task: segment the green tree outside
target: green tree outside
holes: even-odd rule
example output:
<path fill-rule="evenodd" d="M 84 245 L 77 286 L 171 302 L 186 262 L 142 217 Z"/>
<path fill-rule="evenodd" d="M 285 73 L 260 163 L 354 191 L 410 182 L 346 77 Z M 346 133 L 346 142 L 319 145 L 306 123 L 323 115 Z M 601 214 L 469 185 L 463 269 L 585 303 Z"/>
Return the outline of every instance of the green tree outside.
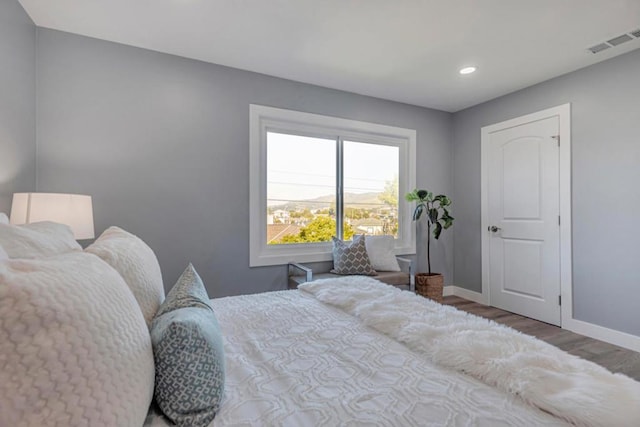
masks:
<path fill-rule="evenodd" d="M 290 213 L 290 218 L 305 218 L 310 219 L 314 216 L 309 209 L 305 209 L 302 211 L 295 211 Z"/>
<path fill-rule="evenodd" d="M 386 181 L 384 189 L 382 193 L 377 197 L 385 204 L 397 209 L 398 205 L 399 195 L 399 176 L 395 175 L 393 179 L 389 181 Z"/>
<path fill-rule="evenodd" d="M 383 203 L 391 207 L 394 212 L 397 212 L 399 196 L 399 176 L 395 175 L 393 179 L 389 181 L 386 181 L 384 189 L 382 193 L 378 197 Z M 385 224 L 385 233 L 396 236 L 399 228 L 397 217 Z"/>
<path fill-rule="evenodd" d="M 370 214 L 369 210 L 361 208 L 346 207 L 344 211 L 345 217 L 351 219 L 363 219 L 370 218 Z"/>
<path fill-rule="evenodd" d="M 336 235 L 336 221 L 332 218 L 324 216 L 317 217 L 306 226 L 301 228 L 297 235 L 290 235 L 284 236 L 278 241 L 271 243 L 274 244 L 306 243 L 331 241 L 331 237 Z M 344 240 L 350 240 L 355 232 L 349 224 L 344 224 Z"/>

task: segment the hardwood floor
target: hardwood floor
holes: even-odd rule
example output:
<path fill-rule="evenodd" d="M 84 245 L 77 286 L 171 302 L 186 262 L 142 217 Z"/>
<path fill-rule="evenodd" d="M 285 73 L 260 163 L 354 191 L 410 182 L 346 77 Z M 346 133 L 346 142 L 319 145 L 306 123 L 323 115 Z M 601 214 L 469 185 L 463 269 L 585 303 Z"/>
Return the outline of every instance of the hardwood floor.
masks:
<path fill-rule="evenodd" d="M 536 337 L 570 353 L 603 366 L 613 372 L 620 372 L 640 382 L 640 353 L 629 350 L 565 330 L 555 326 L 512 313 L 493 307 L 483 305 L 454 296 L 447 296 L 442 303 L 454 306 L 459 309 L 509 326 L 519 331 Z"/>

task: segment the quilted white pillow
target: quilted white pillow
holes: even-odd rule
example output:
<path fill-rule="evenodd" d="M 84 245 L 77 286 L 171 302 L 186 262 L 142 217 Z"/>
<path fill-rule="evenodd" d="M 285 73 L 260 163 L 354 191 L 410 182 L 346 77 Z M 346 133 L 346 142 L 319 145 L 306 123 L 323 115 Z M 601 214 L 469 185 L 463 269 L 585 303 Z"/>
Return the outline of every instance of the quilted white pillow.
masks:
<path fill-rule="evenodd" d="M 133 295 L 117 272 L 97 257 L 80 252 L 36 260 L 13 259 L 0 263 L 0 399 L 0 426 L 142 426 L 152 398 L 154 382 L 154 363 L 149 333 Z"/>
<path fill-rule="evenodd" d="M 0 213 L 0 224 L 9 224 L 9 219 L 5 213 L 1 212 Z"/>
<path fill-rule="evenodd" d="M 82 248 L 75 239 L 72 230 L 66 225 L 47 221 L 21 225 L 0 224 L 0 242 L 10 258 L 24 258 L 28 259 L 52 256 L 74 251 L 81 251 Z"/>
<path fill-rule="evenodd" d="M 376 271 L 388 271 L 399 272 L 401 270 L 394 252 L 395 241 L 393 236 L 388 235 L 372 236 L 367 235 L 365 238 L 365 245 L 371 264 Z"/>
<path fill-rule="evenodd" d="M 110 227 L 91 245 L 84 250 L 88 252 L 95 254 L 112 266 L 124 279 L 136 298 L 148 327 L 150 325 L 165 295 L 160 267 L 157 259 L 151 248 L 138 237 L 118 227 Z"/>

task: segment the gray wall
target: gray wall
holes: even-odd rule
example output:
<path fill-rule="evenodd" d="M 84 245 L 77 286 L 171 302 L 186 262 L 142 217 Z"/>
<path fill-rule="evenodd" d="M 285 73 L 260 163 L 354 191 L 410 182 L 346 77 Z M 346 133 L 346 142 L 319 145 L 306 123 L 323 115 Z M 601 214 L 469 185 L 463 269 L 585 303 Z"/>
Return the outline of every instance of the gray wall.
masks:
<path fill-rule="evenodd" d="M 96 230 L 100 232 L 110 225 L 118 225 L 142 237 L 157 253 L 163 271 L 166 289 L 170 287 L 189 261 L 193 262 L 205 281 L 211 297 L 283 289 L 286 285 L 286 268 L 282 266 L 249 269 L 249 104 L 253 103 L 416 129 L 418 136 L 417 152 L 418 184 L 439 192 L 451 193 L 451 114 L 327 89 L 50 30 L 38 29 L 38 191 L 59 191 L 84 193 L 93 195 Z M 452 234 L 448 233 L 436 251 L 435 266 L 452 282 Z"/>
<path fill-rule="evenodd" d="M 572 103 L 574 316 L 583 320 L 640 336 L 636 305 L 640 297 L 638 258 L 640 195 L 634 184 L 640 182 L 640 115 L 636 102 L 640 97 L 640 50 L 453 114 L 336 91 L 44 29 L 37 30 L 17 1 L 0 0 L 0 57 L 4 58 L 0 73 L 0 211 L 9 211 L 12 192 L 40 190 L 93 194 L 97 232 L 115 223 L 143 237 L 157 252 L 168 289 L 189 260 L 195 263 L 213 297 L 284 288 L 286 277 L 285 267 L 248 268 L 248 104 L 254 103 L 417 129 L 418 133 L 418 186 L 453 195 L 455 225 L 436 246 L 434 266 L 446 274 L 446 282 L 479 292 L 481 288 L 480 209 L 480 127 L 567 102 Z M 424 270 L 424 249 L 419 244 L 419 270 Z"/>
<path fill-rule="evenodd" d="M 640 336 L 640 318 L 637 311 L 640 298 L 640 273 L 638 267 L 640 260 L 640 194 L 638 187 L 640 179 L 640 49 L 627 54 L 456 113 L 453 119 L 453 195 L 456 202 L 456 225 L 454 229 L 454 272 L 456 285 L 479 292 L 481 288 L 480 168 L 480 127 L 569 102 L 572 107 L 572 194 L 574 318 Z"/>
<path fill-rule="evenodd" d="M 35 157 L 36 142 L 35 133 L 36 98 L 35 91 L 35 73 L 36 27 L 18 2 L 14 0 L 0 0 L 0 70 L 0 212 L 9 213 L 13 192 L 34 191 L 36 178 Z"/>

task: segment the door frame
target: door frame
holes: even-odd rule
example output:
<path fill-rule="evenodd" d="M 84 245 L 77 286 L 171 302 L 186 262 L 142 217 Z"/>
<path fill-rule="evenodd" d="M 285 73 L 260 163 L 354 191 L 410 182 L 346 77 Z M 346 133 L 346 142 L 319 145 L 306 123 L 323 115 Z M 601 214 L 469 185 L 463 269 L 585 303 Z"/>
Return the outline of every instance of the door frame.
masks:
<path fill-rule="evenodd" d="M 562 302 L 560 311 L 561 328 L 573 319 L 572 272 L 571 205 L 571 135 L 570 122 L 571 108 L 570 103 L 561 105 L 487 126 L 481 128 L 481 219 L 482 263 L 482 298 L 490 305 L 491 299 L 489 283 L 489 248 L 490 240 L 486 230 L 489 225 L 488 181 L 489 139 L 491 133 L 517 126 L 530 122 L 558 116 L 559 120 L 559 160 L 560 228 L 560 293 Z"/>

